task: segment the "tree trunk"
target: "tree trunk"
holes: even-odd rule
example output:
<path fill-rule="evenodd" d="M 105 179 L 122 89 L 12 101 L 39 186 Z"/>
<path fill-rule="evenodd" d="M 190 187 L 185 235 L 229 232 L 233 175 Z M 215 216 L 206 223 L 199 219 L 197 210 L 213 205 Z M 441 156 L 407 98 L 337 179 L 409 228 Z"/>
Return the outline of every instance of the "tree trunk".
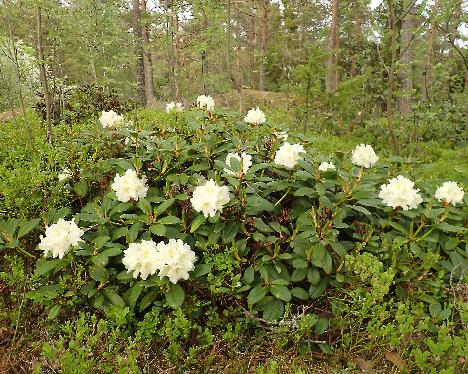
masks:
<path fill-rule="evenodd" d="M 401 67 L 399 73 L 401 93 L 399 100 L 399 109 L 401 117 L 408 117 L 412 112 L 412 93 L 413 89 L 412 74 L 413 52 L 411 42 L 412 44 L 412 35 L 413 21 L 412 8 L 408 9 L 404 7 L 404 12 L 406 13 L 402 20 L 400 39 L 400 55 L 399 59 Z"/>
<path fill-rule="evenodd" d="M 355 18 L 354 39 L 354 47 L 353 54 L 351 60 L 351 76 L 353 77 L 358 74 L 357 63 L 357 57 L 360 51 L 361 38 L 362 30 L 362 9 L 361 5 L 360 0 L 355 2 Z"/>
<path fill-rule="evenodd" d="M 143 21 L 142 26 L 142 40 L 144 55 L 143 54 L 144 77 L 144 81 L 146 104 L 149 107 L 154 106 L 155 101 L 154 90 L 153 68 L 152 63 L 152 59 L 150 49 L 150 33 L 148 25 L 146 18 L 147 12 L 146 0 L 140 0 L 141 9 L 141 13 L 140 15 Z"/>
<path fill-rule="evenodd" d="M 327 63 L 328 77 L 327 76 L 326 88 L 327 92 L 335 92 L 337 88 L 338 84 L 338 75 L 337 56 L 339 44 L 338 31 L 338 0 L 332 0 L 332 21 L 329 38 L 329 55 Z"/>
<path fill-rule="evenodd" d="M 268 38 L 269 11 L 269 0 L 263 0 L 263 13 L 261 38 L 260 42 L 261 42 L 260 48 L 261 56 L 259 78 L 259 91 L 265 91 L 266 67 L 266 54 Z"/>
<path fill-rule="evenodd" d="M 399 147 L 398 140 L 395 134 L 393 124 L 393 92 L 395 73 L 395 67 L 397 60 L 397 33 L 398 35 L 397 22 L 393 5 L 393 0 L 387 0 L 389 12 L 389 20 L 391 31 L 391 63 L 390 68 L 388 72 L 389 75 L 387 85 L 387 96 L 386 100 L 387 120 L 387 124 L 390 135 L 393 148 L 396 153 L 399 154 Z"/>
<path fill-rule="evenodd" d="M 433 8 L 432 20 L 430 30 L 428 44 L 427 55 L 426 62 L 423 74 L 423 80 L 422 96 L 421 98 L 423 102 L 428 100 L 431 82 L 431 77 L 433 61 L 434 40 L 437 27 L 436 20 L 437 15 L 439 7 L 439 0 L 435 0 Z"/>
<path fill-rule="evenodd" d="M 231 0 L 227 0 L 226 3 L 226 10 L 227 16 L 226 23 L 227 21 L 226 36 L 227 37 L 226 44 L 227 42 L 226 49 L 226 56 L 227 70 L 228 78 L 232 83 L 233 77 L 232 71 L 231 54 L 231 42 L 232 38 L 231 19 Z"/>
<path fill-rule="evenodd" d="M 40 74 L 41 81 L 43 89 L 46 108 L 46 125 L 47 139 L 50 145 L 53 141 L 52 131 L 51 112 L 52 107 L 45 65 L 44 60 L 43 46 L 42 35 L 42 25 L 41 10 L 40 6 L 36 6 L 36 21 L 37 43 L 37 50 L 39 62 Z"/>
<path fill-rule="evenodd" d="M 254 78 L 255 72 L 255 61 L 256 39 L 256 8 L 254 2 L 253 10 L 253 14 L 250 16 L 249 29 L 248 53 L 249 57 L 249 86 L 253 89 L 255 89 L 255 82 Z"/>
<path fill-rule="evenodd" d="M 135 37 L 135 41 L 137 64 L 136 68 L 137 90 L 137 95 L 138 101 L 141 106 L 146 106 L 145 83 L 144 56 L 143 41 L 142 29 L 141 24 L 141 20 L 140 5 L 139 0 L 132 0 L 132 12 L 133 28 Z"/>

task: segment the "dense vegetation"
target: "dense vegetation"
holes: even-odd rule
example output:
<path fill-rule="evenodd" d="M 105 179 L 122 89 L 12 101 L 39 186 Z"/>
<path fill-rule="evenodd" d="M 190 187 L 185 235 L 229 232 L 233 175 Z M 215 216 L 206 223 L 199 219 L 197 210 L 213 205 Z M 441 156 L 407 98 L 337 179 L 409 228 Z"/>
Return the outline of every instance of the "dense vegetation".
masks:
<path fill-rule="evenodd" d="M 1 277 L 7 297 L 2 301 L 5 338 L 15 344 L 5 354 L 41 356 L 34 367 L 59 367 L 66 371 L 92 371 L 98 362 L 100 371 L 137 370 L 156 360 L 168 368 L 183 363 L 183 368 L 196 370 L 236 362 L 230 349 L 245 353 L 256 363 L 267 349 L 277 351 L 278 358 L 254 365 L 260 371 L 286 370 L 323 371 L 395 365 L 401 372 L 414 367 L 424 372 L 456 372 L 464 366 L 467 336 L 464 330 L 466 198 L 460 206 L 444 205 L 432 196 L 445 178 L 438 165 L 424 168 L 424 159 L 391 156 L 385 143 L 376 144 L 379 160 L 371 168 L 357 167 L 351 160 L 351 152 L 362 138 L 348 139 L 343 145 L 332 136 L 289 132 L 288 143 L 303 143 L 306 151 L 292 170 L 279 165 L 275 154 L 282 146 L 285 127 L 269 122 L 253 125 L 238 120 L 235 112 L 217 109 L 213 113 L 195 109 L 188 112 L 135 111 L 127 114 L 118 127 L 104 128 L 94 120 L 72 126 L 63 125 L 53 148 L 44 143 L 39 126 L 33 153 L 26 137 L 3 154 L 4 166 L 1 234 L 3 243 Z M 168 243 L 168 239 L 182 239 L 198 256 L 188 279 L 174 283 L 155 274 L 143 280 L 128 273 L 121 261 L 129 244 L 148 240 Z M 41 230 L 62 218 L 76 222 L 84 231 L 79 249 L 71 250 L 61 258 L 45 258 L 37 252 Z M 415 181 L 425 201 L 414 210 L 393 210 L 378 196 L 380 187 L 399 173 Z M 230 200 L 213 218 L 196 211 L 191 198 L 202 177 L 229 187 Z M 131 169 L 146 177 L 149 188 L 144 198 L 121 203 L 112 186 L 116 174 Z M 231 152 L 251 154 L 253 163 L 244 175 L 240 162 L 226 161 L 226 155 Z M 420 149 L 428 149 L 426 162 L 443 154 L 458 158 L 462 150 L 446 150 L 423 144 Z M 461 162 L 451 178 L 464 183 L 466 163 Z M 49 338 L 30 347 L 29 339 L 40 336 L 44 328 Z M 4 137 L 18 133 L 11 123 L 4 124 Z M 3 364 L 24 367 L 26 361 L 9 359 Z M 322 162 L 332 162 L 336 169 L 318 170 Z M 24 328 L 28 340 L 17 340 L 18 328 Z M 41 330 L 28 325 L 27 320 L 41 320 Z M 268 344 L 262 341 L 265 334 L 274 336 Z M 321 365 L 310 363 L 320 356 Z"/>
<path fill-rule="evenodd" d="M 465 3 L 459 0 L 412 1 L 408 0 L 305 1 L 287 0 L 39 1 L 0 1 L 0 156 L 0 372 L 71 373 L 356 373 L 465 373 L 468 369 L 467 206 L 467 34 Z"/>

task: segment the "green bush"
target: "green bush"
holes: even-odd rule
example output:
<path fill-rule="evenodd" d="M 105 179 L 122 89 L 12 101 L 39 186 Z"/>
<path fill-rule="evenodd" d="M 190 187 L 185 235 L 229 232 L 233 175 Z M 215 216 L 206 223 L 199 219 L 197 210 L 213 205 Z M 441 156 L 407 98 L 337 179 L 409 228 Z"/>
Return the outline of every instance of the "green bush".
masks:
<path fill-rule="evenodd" d="M 108 309 L 112 305 L 126 307 L 138 314 L 150 310 L 154 303 L 162 303 L 170 308 L 191 308 L 200 300 L 214 299 L 217 305 L 238 305 L 241 309 L 268 321 L 282 319 L 289 309 L 317 302 L 329 287 L 343 287 L 342 271 L 349 254 L 359 251 L 379 258 L 381 271 L 390 271 L 383 296 L 391 285 L 399 297 L 404 297 L 407 284 L 421 281 L 432 270 L 461 278 L 466 263 L 464 218 L 466 214 L 466 203 L 461 207 L 443 206 L 433 198 L 434 188 L 422 185 L 425 202 L 416 209 L 407 211 L 386 207 L 377 195 L 379 187 L 399 171 L 393 164 L 381 162 L 371 169 L 356 168 L 342 153 L 333 159 L 337 169 L 319 172 L 318 159 L 305 155 L 292 171 L 272 162 L 281 141 L 273 135 L 268 125 L 252 127 L 235 121 L 227 114 L 206 114 L 194 111 L 173 120 L 173 126 L 156 131 L 143 130 L 138 127 L 93 133 L 81 141 L 97 149 L 105 149 L 110 157 L 99 164 L 106 181 L 93 179 L 93 175 L 79 175 L 73 178 L 73 189 L 86 206 L 75 206 L 74 221 L 85 230 L 79 249 L 70 252 L 62 259 L 39 259 L 35 273 L 48 279 L 48 284 L 29 293 L 30 297 L 43 302 L 53 300 L 55 315 L 61 306 L 89 303 L 96 308 Z M 133 278 L 122 263 L 123 254 L 130 244 L 144 240 L 165 241 L 180 238 L 196 252 L 197 263 L 188 280 L 175 284 L 155 274 L 145 280 Z M 227 185 L 231 197 L 222 212 L 208 218 L 193 209 L 189 198 L 202 177 Z M 149 187 L 146 197 L 136 201 L 120 202 L 109 186 L 115 173 L 122 173 L 130 169 L 146 176 Z M 253 155 L 253 165 L 246 174 L 240 173 L 241 163 L 225 164 L 227 152 L 243 152 Z M 45 224 L 49 225 L 69 212 L 64 210 L 47 215 Z"/>

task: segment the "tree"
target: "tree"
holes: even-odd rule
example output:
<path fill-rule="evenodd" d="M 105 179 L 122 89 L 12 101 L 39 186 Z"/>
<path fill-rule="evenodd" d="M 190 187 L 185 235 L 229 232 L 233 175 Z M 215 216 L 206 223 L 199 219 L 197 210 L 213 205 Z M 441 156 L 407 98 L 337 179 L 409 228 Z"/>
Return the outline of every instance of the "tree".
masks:
<path fill-rule="evenodd" d="M 339 45 L 338 27 L 339 22 L 338 15 L 338 0 L 332 0 L 332 4 L 331 13 L 332 17 L 331 22 L 331 26 L 329 36 L 329 55 L 327 63 L 328 75 L 326 85 L 327 92 L 335 92 L 337 88 L 338 84 L 338 75 L 337 56 Z"/>
<path fill-rule="evenodd" d="M 262 27 L 260 43 L 260 58 L 261 58 L 260 62 L 259 83 L 259 90 L 264 91 L 265 87 L 266 63 L 267 65 L 266 58 L 266 54 L 268 39 L 269 12 L 269 0 L 263 0 L 262 7 L 263 8 Z"/>
<path fill-rule="evenodd" d="M 137 61 L 136 73 L 137 85 L 137 95 L 138 101 L 142 106 L 146 106 L 146 83 L 145 76 L 144 59 L 143 36 L 141 24 L 141 19 L 140 4 L 139 0 L 132 0 L 132 12 L 133 26 L 135 38 L 135 50 Z"/>
<path fill-rule="evenodd" d="M 52 104 L 50 95 L 48 82 L 44 59 L 43 45 L 42 32 L 42 20 L 41 9 L 40 5 L 36 5 L 36 15 L 37 51 L 39 63 L 40 73 L 45 103 L 46 109 L 46 122 L 47 140 L 51 145 L 53 141 L 52 128 L 52 120 L 51 116 L 52 110 Z"/>
<path fill-rule="evenodd" d="M 154 105 L 155 101 L 154 92 L 154 87 L 153 70 L 151 53 L 150 48 L 150 33 L 147 18 L 147 11 L 146 0 L 140 0 L 141 8 L 141 12 L 142 28 L 141 32 L 142 36 L 142 43 L 144 51 L 143 59 L 144 71 L 144 81 L 145 91 L 146 105 L 150 107 Z"/>
<path fill-rule="evenodd" d="M 414 4 L 413 0 L 407 0 L 413 2 L 409 6 L 405 0 L 403 3 L 408 6 L 404 6 L 404 12 L 402 19 L 400 35 L 400 53 L 399 60 L 400 64 L 399 75 L 401 94 L 399 98 L 399 109 L 401 117 L 406 117 L 410 115 L 412 111 L 411 105 L 412 105 L 413 78 L 412 77 L 413 49 L 412 40 L 413 42 L 413 16 L 412 12 Z"/>
<path fill-rule="evenodd" d="M 437 28 L 437 15 L 439 8 L 439 0 L 435 0 L 432 12 L 432 17 L 429 35 L 426 56 L 426 61 L 423 74 L 422 101 L 427 101 L 428 99 L 432 76 L 432 70 L 434 50 L 434 40 Z"/>

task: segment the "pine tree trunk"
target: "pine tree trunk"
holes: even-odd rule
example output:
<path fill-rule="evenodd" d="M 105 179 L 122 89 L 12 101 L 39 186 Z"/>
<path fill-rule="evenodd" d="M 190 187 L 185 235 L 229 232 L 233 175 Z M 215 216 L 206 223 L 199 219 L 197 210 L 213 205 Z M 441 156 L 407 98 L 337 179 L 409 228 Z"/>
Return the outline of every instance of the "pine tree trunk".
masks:
<path fill-rule="evenodd" d="M 338 84 L 338 75 L 337 56 L 339 44 L 338 31 L 338 0 L 332 0 L 332 21 L 329 38 L 329 55 L 328 59 L 327 64 L 328 75 L 326 83 L 326 88 L 327 92 L 335 92 L 337 88 Z"/>
<path fill-rule="evenodd" d="M 36 22 L 37 44 L 37 50 L 39 62 L 40 73 L 40 77 L 43 89 L 46 108 L 46 126 L 47 140 L 51 145 L 53 141 L 52 128 L 52 123 L 51 114 L 52 106 L 46 71 L 44 60 L 43 46 L 42 35 L 42 24 L 41 9 L 38 5 L 36 8 Z"/>
<path fill-rule="evenodd" d="M 388 7 L 389 11 L 389 21 L 391 33 L 391 64 L 388 72 L 387 91 L 386 105 L 387 115 L 387 124 L 390 135 L 393 148 L 396 153 L 399 154 L 399 147 L 398 140 L 395 134 L 393 124 L 393 94 L 395 74 L 395 70 L 397 59 L 397 33 L 398 35 L 397 22 L 393 4 L 393 0 L 387 0 Z"/>
<path fill-rule="evenodd" d="M 261 59 L 260 63 L 259 82 L 259 90 L 263 91 L 265 90 L 266 68 L 266 53 L 268 38 L 269 11 L 269 0 L 263 0 L 263 11 L 262 28 L 260 44 Z"/>
<path fill-rule="evenodd" d="M 439 6 L 439 0 L 435 0 L 433 8 L 433 12 L 431 26 L 429 36 L 426 62 L 423 74 L 422 98 L 421 96 L 422 101 L 426 101 L 428 100 L 431 82 L 431 77 L 433 61 L 434 41 L 435 36 L 437 27 L 436 21 L 436 17 L 438 12 Z"/>
<path fill-rule="evenodd" d="M 249 39 L 248 44 L 249 66 L 249 86 L 253 89 L 255 89 L 255 81 L 254 77 L 255 73 L 255 61 L 256 39 L 256 11 L 255 4 L 254 2 L 253 13 L 250 18 L 249 27 Z"/>
<path fill-rule="evenodd" d="M 362 29 L 362 9 L 360 1 L 358 0 L 355 5 L 355 27 L 353 31 L 354 33 L 354 48 L 352 57 L 351 62 L 351 76 L 353 77 L 358 74 L 357 61 L 357 57 L 359 53 L 360 49 Z"/>
<path fill-rule="evenodd" d="M 399 75 L 401 94 L 399 101 L 399 112 L 402 117 L 408 117 L 412 112 L 412 93 L 413 89 L 412 74 L 413 52 L 412 47 L 412 36 L 413 20 L 412 9 L 403 8 L 406 13 L 402 21 L 400 36 L 400 55 L 399 59 L 401 68 L 400 67 Z"/>
<path fill-rule="evenodd" d="M 146 0 L 140 0 L 141 9 L 141 13 L 140 15 L 144 22 L 141 26 L 142 34 L 142 41 L 144 54 L 143 56 L 145 96 L 146 102 L 146 106 L 149 107 L 154 106 L 155 100 L 154 91 L 154 87 L 153 70 L 152 61 L 150 49 L 150 34 L 148 25 L 146 21 L 147 8 L 146 5 Z"/>
<path fill-rule="evenodd" d="M 135 37 L 135 41 L 137 64 L 136 68 L 137 90 L 137 95 L 138 101 L 141 106 L 146 106 L 145 83 L 144 57 L 143 40 L 141 22 L 140 5 L 139 0 L 132 0 L 132 12 L 133 28 Z"/>

